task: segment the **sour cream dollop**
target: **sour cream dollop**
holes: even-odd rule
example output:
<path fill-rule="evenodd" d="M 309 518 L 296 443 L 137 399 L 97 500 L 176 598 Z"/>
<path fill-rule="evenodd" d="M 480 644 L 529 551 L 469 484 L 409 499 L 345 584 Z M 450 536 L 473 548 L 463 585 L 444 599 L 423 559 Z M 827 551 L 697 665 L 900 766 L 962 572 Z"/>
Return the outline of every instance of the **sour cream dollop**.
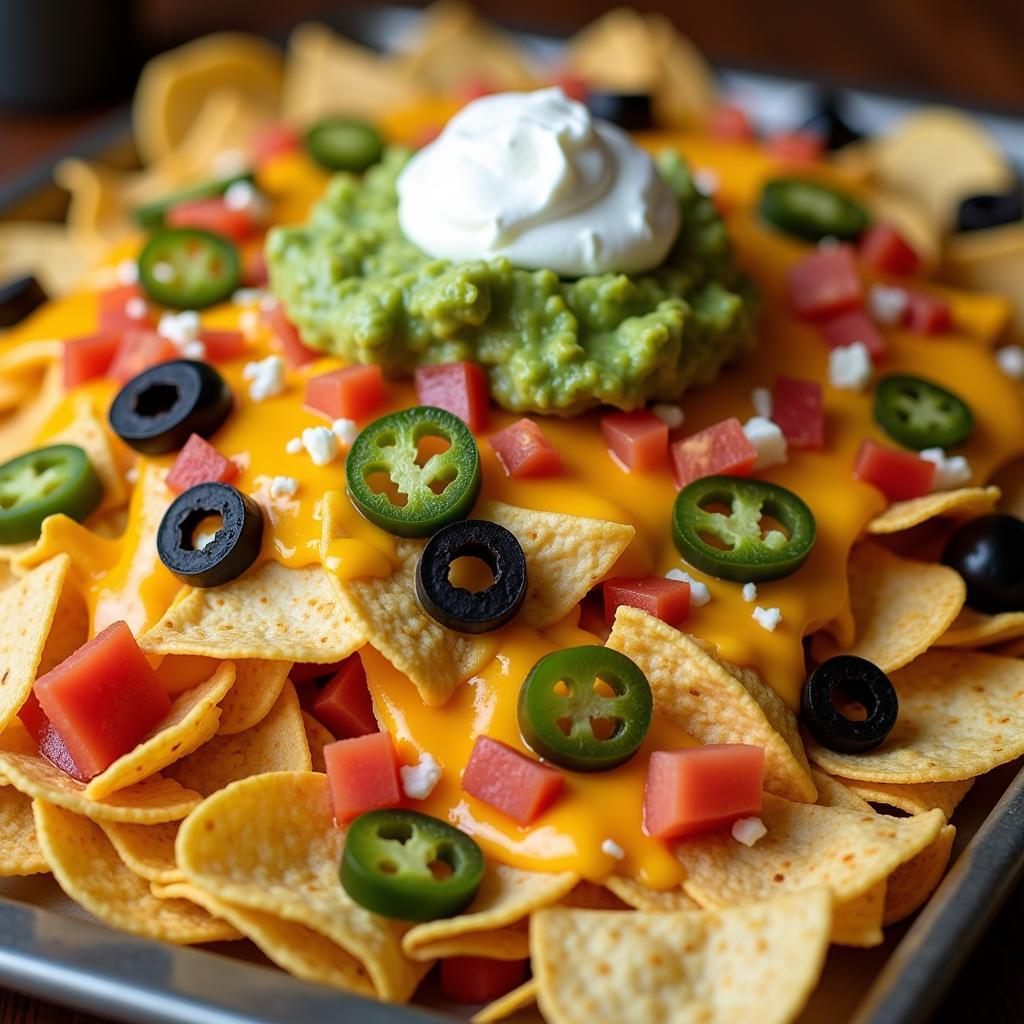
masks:
<path fill-rule="evenodd" d="M 549 268 L 566 277 L 609 272 L 641 273 L 663 262 L 679 230 L 679 205 L 648 154 L 634 145 L 628 134 L 610 123 L 594 119 L 585 106 L 568 98 L 558 87 L 526 93 L 507 93 L 483 97 L 468 105 L 451 120 L 438 138 L 413 157 L 398 179 L 399 223 L 407 238 L 432 257 L 456 261 L 507 257 L 515 266 L 528 269 Z"/>

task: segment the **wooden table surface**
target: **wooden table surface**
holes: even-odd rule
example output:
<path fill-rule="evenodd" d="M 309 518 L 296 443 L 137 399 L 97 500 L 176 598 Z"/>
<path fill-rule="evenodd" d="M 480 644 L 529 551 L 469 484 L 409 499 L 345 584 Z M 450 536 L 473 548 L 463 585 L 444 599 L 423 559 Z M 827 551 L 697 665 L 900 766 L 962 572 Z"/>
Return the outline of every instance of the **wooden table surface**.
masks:
<path fill-rule="evenodd" d="M 743 0 L 714 4 L 651 0 L 638 6 L 669 13 L 703 50 L 718 61 L 920 95 L 962 99 L 967 103 L 999 107 L 1024 115 L 1024 5 L 1017 0 L 864 0 L 854 4 L 823 4 L 816 0 Z M 969 1020 L 997 1024 L 1019 1024 L 1024 1018 L 1024 891 L 1022 886 L 1011 898 L 949 994 L 934 1024 L 957 1024 Z M 140 53 L 153 52 L 204 32 L 229 28 L 281 33 L 286 23 L 331 7 L 316 0 L 248 0 L 244 6 L 228 0 L 149 0 L 139 6 Z M 47 115 L 0 112 L 0 183 L 43 158 L 110 108 L 93 106 L 88 109 Z M 601 0 L 479 0 L 477 7 L 517 27 L 566 34 L 615 4 Z M 101 1024 L 98 1019 L 0 989 L 0 1020 L 5 1024 Z"/>

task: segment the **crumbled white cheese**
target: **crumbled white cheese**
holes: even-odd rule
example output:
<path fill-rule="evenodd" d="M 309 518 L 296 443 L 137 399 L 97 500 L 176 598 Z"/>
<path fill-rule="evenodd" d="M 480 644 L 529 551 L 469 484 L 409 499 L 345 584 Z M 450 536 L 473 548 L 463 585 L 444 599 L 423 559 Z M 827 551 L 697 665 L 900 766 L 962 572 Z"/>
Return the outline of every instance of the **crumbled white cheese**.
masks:
<path fill-rule="evenodd" d="M 148 316 L 149 308 L 146 300 L 138 296 L 134 296 L 125 302 L 125 312 L 128 317 L 133 320 L 143 320 Z"/>
<path fill-rule="evenodd" d="M 418 764 L 410 766 L 401 766 L 400 771 L 401 781 L 403 790 L 410 799 L 423 800 L 427 798 L 436 786 L 442 775 L 442 770 L 440 766 L 431 754 L 425 752 L 420 755 Z"/>
<path fill-rule="evenodd" d="M 833 388 L 840 390 L 862 391 L 872 380 L 873 367 L 868 347 L 859 341 L 847 346 L 840 346 L 832 350 L 829 355 L 829 382 Z"/>
<path fill-rule="evenodd" d="M 619 844 L 610 838 L 607 838 L 602 841 L 601 848 L 602 852 L 611 857 L 617 860 L 623 860 L 625 857 L 625 851 Z"/>
<path fill-rule="evenodd" d="M 768 388 L 762 387 L 755 387 L 751 393 L 751 400 L 757 416 L 766 419 L 771 419 L 774 411 L 774 405 L 772 392 Z"/>
<path fill-rule="evenodd" d="M 199 314 L 191 310 L 186 310 L 179 313 L 167 313 L 162 316 L 158 325 L 158 333 L 180 349 L 189 343 L 198 340 L 201 327 Z"/>
<path fill-rule="evenodd" d="M 137 483 L 140 477 L 140 472 L 137 466 L 131 466 L 125 471 L 124 476 L 126 481 L 131 484 Z"/>
<path fill-rule="evenodd" d="M 996 361 L 1002 372 L 1012 379 L 1017 381 L 1024 380 L 1024 347 L 1017 345 L 1009 345 L 996 350 L 995 357 Z"/>
<path fill-rule="evenodd" d="M 339 454 L 339 447 L 337 439 L 330 429 L 320 426 L 303 429 L 300 441 L 316 466 L 326 465 L 333 461 Z"/>
<path fill-rule="evenodd" d="M 703 195 L 708 197 L 712 196 L 717 192 L 720 185 L 720 179 L 718 174 L 713 170 L 709 168 L 698 168 L 693 174 L 692 178 L 694 185 Z"/>
<path fill-rule="evenodd" d="M 295 495 L 299 487 L 299 481 L 293 477 L 281 476 L 274 476 L 270 486 L 269 491 L 272 498 L 291 497 Z"/>
<path fill-rule="evenodd" d="M 286 453 L 292 455 L 299 454 L 303 449 L 303 444 L 301 438 L 296 437 L 291 439 L 286 443 L 285 448 Z"/>
<path fill-rule="evenodd" d="M 782 464 L 787 461 L 787 441 L 780 427 L 769 419 L 756 415 L 743 426 L 743 432 L 758 455 L 754 469 L 763 469 Z"/>
<path fill-rule="evenodd" d="M 701 607 L 707 604 L 711 598 L 709 589 L 703 582 L 695 580 L 691 575 L 680 569 L 671 569 L 665 574 L 665 578 L 670 580 L 687 582 L 690 586 L 690 602 L 692 607 Z"/>
<path fill-rule="evenodd" d="M 262 288 L 238 288 L 232 295 L 231 300 L 233 305 L 238 306 L 247 306 L 259 303 L 266 293 Z"/>
<path fill-rule="evenodd" d="M 116 276 L 119 283 L 126 286 L 138 282 L 138 265 L 136 261 L 129 259 L 125 259 L 118 264 L 116 270 Z"/>
<path fill-rule="evenodd" d="M 731 832 L 734 839 L 748 847 L 752 847 L 767 834 L 767 829 L 761 819 L 757 817 L 737 819 L 732 826 Z"/>
<path fill-rule="evenodd" d="M 355 421 L 351 419 L 343 418 L 335 420 L 330 428 L 340 443 L 347 447 L 351 447 L 358 435 L 359 431 Z"/>
<path fill-rule="evenodd" d="M 199 361 L 205 360 L 207 352 L 206 347 L 202 341 L 195 340 L 185 343 L 180 349 L 182 356 L 188 359 Z"/>
<path fill-rule="evenodd" d="M 225 192 L 223 198 L 225 206 L 230 209 L 244 212 L 257 221 L 265 218 L 268 212 L 268 205 L 265 197 L 251 182 L 243 180 L 233 183 Z"/>
<path fill-rule="evenodd" d="M 909 298 L 907 291 L 901 287 L 876 284 L 870 288 L 868 295 L 868 304 L 872 315 L 877 322 L 886 325 L 892 325 L 900 323 L 903 319 L 908 308 Z"/>
<path fill-rule="evenodd" d="M 777 627 L 782 620 L 782 614 L 779 608 L 773 607 L 767 609 L 757 606 L 754 610 L 751 617 L 760 626 L 767 631 L 774 632 Z"/>
<path fill-rule="evenodd" d="M 167 262 L 161 261 L 154 265 L 152 271 L 153 276 L 159 283 L 170 283 L 175 279 L 176 275 L 175 267 Z"/>
<path fill-rule="evenodd" d="M 670 429 L 676 429 L 682 426 L 686 417 L 679 405 L 660 403 L 652 406 L 651 410 L 653 414 L 669 426 Z"/>
<path fill-rule="evenodd" d="M 942 448 L 931 448 L 923 450 L 918 453 L 921 459 L 933 463 L 936 467 L 932 487 L 933 491 L 953 490 L 970 484 L 972 476 L 972 467 L 964 455 L 946 456 Z"/>
<path fill-rule="evenodd" d="M 246 364 L 243 369 L 243 379 L 251 382 L 248 392 L 253 401 L 259 402 L 280 394 L 286 389 L 286 374 L 284 361 L 279 355 L 269 355 L 264 359 Z"/>
<path fill-rule="evenodd" d="M 748 603 L 752 603 L 757 599 L 758 593 L 757 586 L 752 581 L 744 584 L 742 591 L 743 600 Z"/>

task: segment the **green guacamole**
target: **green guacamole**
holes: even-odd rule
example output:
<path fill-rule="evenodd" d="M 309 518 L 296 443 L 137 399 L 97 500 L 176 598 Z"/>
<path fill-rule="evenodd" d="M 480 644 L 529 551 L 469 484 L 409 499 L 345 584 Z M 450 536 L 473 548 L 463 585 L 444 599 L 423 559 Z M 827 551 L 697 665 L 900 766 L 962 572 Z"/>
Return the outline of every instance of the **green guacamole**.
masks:
<path fill-rule="evenodd" d="M 659 160 L 660 169 L 680 200 L 682 229 L 663 266 L 636 276 L 609 273 L 565 281 L 553 272 L 516 269 L 505 259 L 456 263 L 431 258 L 405 239 L 398 225 L 395 183 L 409 153 L 393 149 L 362 180 L 343 173 L 335 177 L 305 225 L 272 230 L 267 246 L 271 283 L 308 346 L 359 363 L 380 363 L 389 375 L 409 375 L 417 365 L 473 359 L 488 369 L 492 398 L 508 410 L 569 415 L 603 403 L 629 410 L 651 400 L 675 400 L 688 386 L 710 383 L 724 364 L 748 352 L 754 344 L 752 290 L 737 268 L 728 234 L 711 201 L 696 190 L 687 169 L 675 153 Z"/>

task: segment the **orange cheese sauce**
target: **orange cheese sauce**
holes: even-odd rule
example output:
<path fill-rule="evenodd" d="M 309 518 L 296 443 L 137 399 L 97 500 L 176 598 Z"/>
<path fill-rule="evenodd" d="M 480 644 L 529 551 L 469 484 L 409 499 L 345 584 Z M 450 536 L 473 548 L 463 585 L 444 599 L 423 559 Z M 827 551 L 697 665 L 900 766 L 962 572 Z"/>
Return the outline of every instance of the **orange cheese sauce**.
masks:
<path fill-rule="evenodd" d="M 868 523 L 886 504 L 879 492 L 851 477 L 857 450 L 866 437 L 887 441 L 872 418 L 872 394 L 832 390 L 827 383 L 827 350 L 817 327 L 796 320 L 786 309 L 785 272 L 807 249 L 759 223 L 754 210 L 762 181 L 780 167 L 752 149 L 687 138 L 649 139 L 651 146 L 678 145 L 696 166 L 717 173 L 734 243 L 763 297 L 758 350 L 742 364 L 726 370 L 714 385 L 682 396 L 686 434 L 731 416 L 751 418 L 753 387 L 772 387 L 778 374 L 814 379 L 826 386 L 827 450 L 819 453 L 791 451 L 788 464 L 758 474 L 800 494 L 817 516 L 817 541 L 808 562 L 790 578 L 759 585 L 757 605 L 780 608 L 783 620 L 772 634 L 755 623 L 740 584 L 709 580 L 711 603 L 692 610 L 685 629 L 716 644 L 724 658 L 756 669 L 793 708 L 805 676 L 802 638 L 848 612 L 847 554 Z M 573 870 L 595 881 L 617 870 L 658 889 L 679 883 L 679 868 L 662 843 L 642 835 L 642 783 L 649 752 L 694 742 L 658 715 L 638 756 L 614 771 L 588 776 L 568 772 L 564 796 L 532 828 L 522 829 L 460 790 L 459 779 L 477 735 L 486 734 L 523 749 L 514 717 L 519 684 L 537 659 L 553 649 L 600 641 L 578 626 L 578 613 L 542 635 L 514 624 L 494 634 L 496 658 L 439 709 L 425 706 L 411 683 L 371 648 L 362 653 L 377 711 L 408 764 L 427 751 L 444 767 L 443 779 L 421 807 L 474 835 L 489 854 L 506 863 L 542 870 Z M 268 515 L 262 557 L 298 567 L 320 561 L 341 577 L 388 574 L 395 563 L 394 540 L 340 501 L 349 539 L 321 549 L 322 501 L 326 492 L 344 490 L 344 459 L 317 468 L 306 453 L 286 454 L 286 445 L 306 427 L 329 424 L 301 405 L 306 378 L 343 365 L 330 357 L 289 373 L 286 393 L 262 402 L 251 401 L 242 373 L 245 363 L 273 351 L 274 340 L 262 329 L 251 336 L 247 358 L 218 366 L 236 393 L 236 410 L 212 441 L 243 468 L 235 485 L 259 498 Z M 671 540 L 670 517 L 676 492 L 669 470 L 629 475 L 612 463 L 593 414 L 568 420 L 543 419 L 543 430 L 565 460 L 563 477 L 521 482 L 507 479 L 484 437 L 479 438 L 486 497 L 534 508 L 631 523 L 638 533 L 614 572 L 618 575 L 660 574 L 684 565 Z M 961 395 L 973 407 L 978 428 L 960 451 L 968 457 L 979 484 L 1024 450 L 1024 408 L 1019 387 L 1001 373 L 987 351 L 1006 321 L 1008 305 L 1000 298 L 945 292 L 954 308 L 959 333 L 929 339 L 886 328 L 890 353 L 883 371 L 916 373 L 933 379 Z M 94 631 L 122 617 L 140 634 L 157 620 L 182 589 L 157 560 L 153 532 L 145 526 L 139 486 L 121 540 L 109 540 L 69 523 L 62 537 L 92 614 Z M 275 196 L 280 219 L 300 220 L 325 180 L 302 159 L 288 157 L 268 168 L 262 185 Z M 95 329 L 95 299 L 81 294 L 52 304 L 10 335 L 11 341 L 84 335 Z M 203 315 L 204 325 L 221 328 L 238 326 L 241 311 L 227 304 Z M 80 389 L 103 415 L 115 391 L 112 384 L 101 383 Z M 390 385 L 389 410 L 415 404 L 415 392 L 407 380 Z M 300 487 L 293 498 L 271 499 L 269 485 L 277 474 L 296 478 Z M 71 421 L 71 395 L 40 433 L 41 442 Z M 136 460 L 139 473 L 168 468 L 174 456 Z M 179 671 L 192 680 L 205 668 L 202 659 L 181 659 Z M 497 431 L 517 418 L 494 408 L 490 430 Z M 626 851 L 621 863 L 600 850 L 609 838 Z"/>

